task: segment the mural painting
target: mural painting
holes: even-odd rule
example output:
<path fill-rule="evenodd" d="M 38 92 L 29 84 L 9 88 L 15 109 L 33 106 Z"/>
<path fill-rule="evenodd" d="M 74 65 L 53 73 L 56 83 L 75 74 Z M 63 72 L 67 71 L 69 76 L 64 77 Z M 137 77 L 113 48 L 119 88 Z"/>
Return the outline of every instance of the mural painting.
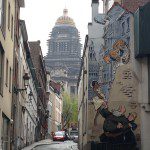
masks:
<path fill-rule="evenodd" d="M 133 57 L 131 52 L 132 48 L 130 24 L 130 20 L 132 16 L 127 10 L 123 9 L 120 5 L 115 3 L 115 5 L 109 10 L 107 15 L 110 16 L 109 24 L 105 26 L 104 40 L 105 42 L 101 49 L 100 54 L 100 76 L 98 80 L 90 81 L 90 84 L 93 90 L 93 96 L 88 106 L 88 113 L 90 120 L 89 125 L 92 131 L 88 131 L 91 136 L 91 141 L 95 141 L 104 143 L 119 144 L 127 144 L 131 145 L 131 150 L 132 150 L 136 147 L 140 147 L 140 119 L 138 101 L 138 85 L 139 81 L 132 69 L 132 62 L 131 58 Z M 115 12 L 117 8 L 119 11 Z"/>
<path fill-rule="evenodd" d="M 92 106 L 93 104 L 95 110 L 95 114 L 93 122 L 93 133 L 99 132 L 99 137 L 98 141 L 105 143 L 120 144 L 130 144 L 133 148 L 134 149 L 140 142 L 140 119 L 138 113 L 139 115 L 139 108 L 138 108 L 136 100 L 138 99 L 137 94 L 138 88 L 137 90 L 138 84 L 138 82 L 133 71 L 131 70 L 130 57 L 130 51 L 129 49 L 123 40 L 119 40 L 115 42 L 113 46 L 113 50 L 107 55 L 107 59 L 105 59 L 109 61 L 104 61 L 108 64 L 114 62 L 112 66 L 113 68 L 114 77 L 112 81 L 111 82 L 109 92 L 109 99 L 106 99 L 106 97 L 102 90 L 103 83 L 99 83 L 98 81 L 92 81 L 91 86 L 96 96 L 93 97 Z M 99 129 L 101 128 L 102 130 Z"/>
<path fill-rule="evenodd" d="M 135 112 L 129 112 L 126 116 L 126 107 L 123 105 L 119 105 L 118 108 L 110 110 L 109 106 L 109 102 L 106 100 L 104 95 L 101 91 L 100 89 L 101 83 L 100 85 L 97 81 L 93 81 L 91 84 L 93 88 L 93 90 L 96 94 L 96 95 L 93 99 L 93 104 L 96 111 L 96 114 L 94 120 L 94 126 L 98 126 L 97 119 L 100 115 L 103 119 L 104 117 L 103 128 L 103 134 L 102 132 L 99 138 L 100 138 L 100 142 L 116 144 L 121 144 L 121 143 L 125 144 L 129 144 L 134 147 L 136 147 L 136 138 L 134 132 L 137 128 L 137 123 L 136 125 L 135 121 L 137 117 L 137 113 Z"/>
<path fill-rule="evenodd" d="M 109 51 L 109 54 L 104 56 L 103 58 L 106 63 L 111 63 L 112 61 L 121 62 L 124 64 L 127 64 L 129 61 L 130 55 L 130 51 L 126 43 L 121 39 L 117 40 L 113 45 L 113 49 Z"/>

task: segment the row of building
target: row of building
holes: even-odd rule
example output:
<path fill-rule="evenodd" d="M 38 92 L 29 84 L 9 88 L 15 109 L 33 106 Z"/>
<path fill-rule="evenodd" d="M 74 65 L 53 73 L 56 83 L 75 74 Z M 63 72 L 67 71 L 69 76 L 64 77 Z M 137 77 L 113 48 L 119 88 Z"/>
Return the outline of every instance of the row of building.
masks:
<path fill-rule="evenodd" d="M 99 81 L 101 91 L 105 96 L 104 100 L 108 101 L 109 109 L 112 110 L 117 110 L 120 105 L 124 105 L 126 109 L 125 117 L 131 112 L 135 112 L 137 116 L 136 120 L 137 128 L 134 133 L 139 147 L 143 150 L 148 150 L 150 146 L 149 143 L 150 136 L 149 135 L 149 114 L 150 110 L 149 99 L 149 69 L 150 31 L 149 25 L 150 11 L 150 5 L 149 0 L 103 0 L 103 13 L 99 13 L 99 0 L 92 0 L 92 21 L 88 25 L 88 35 L 86 35 L 85 40 L 79 77 L 78 82 L 78 112 L 79 134 L 79 150 L 86 150 L 90 148 L 89 143 L 93 141 L 99 141 L 99 137 L 103 132 L 103 123 L 104 119 L 100 114 L 97 122 L 97 126 L 94 125 L 94 119 L 96 112 L 93 105 L 93 98 L 96 96 L 91 85 L 92 81 Z"/>
<path fill-rule="evenodd" d="M 1 0 L 0 3 L 0 130 L 0 149 L 5 150 L 10 150 L 8 149 L 16 150 L 20 149 L 34 142 L 51 136 L 51 131 L 55 132 L 60 128 L 61 124 L 62 102 L 62 98 L 60 94 L 61 85 L 55 82 L 50 78 L 50 73 L 46 69 L 40 45 L 40 41 L 28 42 L 28 36 L 25 21 L 20 19 L 20 8 L 25 6 L 24 0 Z"/>

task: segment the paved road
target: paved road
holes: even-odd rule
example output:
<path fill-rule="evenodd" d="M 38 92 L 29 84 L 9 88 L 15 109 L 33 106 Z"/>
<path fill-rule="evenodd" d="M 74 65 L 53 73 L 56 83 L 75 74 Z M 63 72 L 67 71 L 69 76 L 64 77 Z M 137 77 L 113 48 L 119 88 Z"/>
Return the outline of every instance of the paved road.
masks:
<path fill-rule="evenodd" d="M 72 141 L 66 141 L 64 142 L 53 142 L 49 145 L 45 144 L 47 145 L 40 145 L 33 149 L 34 150 L 78 150 L 77 145 L 77 143 L 75 143 Z"/>

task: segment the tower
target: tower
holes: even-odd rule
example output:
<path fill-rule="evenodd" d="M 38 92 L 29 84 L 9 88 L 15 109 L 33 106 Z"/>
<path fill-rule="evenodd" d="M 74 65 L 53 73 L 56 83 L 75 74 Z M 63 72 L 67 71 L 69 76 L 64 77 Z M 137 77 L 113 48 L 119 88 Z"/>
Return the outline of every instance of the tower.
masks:
<path fill-rule="evenodd" d="M 54 26 L 50 35 L 50 37 L 47 42 L 48 46 L 48 52 L 45 58 L 46 67 L 50 72 L 53 80 L 60 82 L 64 82 L 65 88 L 71 95 L 76 95 L 77 93 L 77 81 L 80 67 L 81 57 L 81 49 L 80 38 L 79 33 L 72 18 L 71 19 L 68 15 L 68 11 L 69 10 L 65 9 L 63 11 L 63 15 L 58 18 Z"/>

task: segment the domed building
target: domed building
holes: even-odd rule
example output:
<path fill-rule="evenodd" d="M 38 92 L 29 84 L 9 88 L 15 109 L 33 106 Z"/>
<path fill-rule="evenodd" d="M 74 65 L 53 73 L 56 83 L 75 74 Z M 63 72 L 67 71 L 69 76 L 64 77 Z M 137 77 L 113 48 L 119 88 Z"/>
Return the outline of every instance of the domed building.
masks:
<path fill-rule="evenodd" d="M 81 46 L 79 33 L 72 18 L 71 19 L 68 15 L 68 10 L 64 8 L 63 12 L 63 16 L 59 17 L 56 22 L 50 34 L 50 38 L 48 40 L 48 52 L 45 58 L 46 68 L 50 71 L 51 77 L 54 80 L 59 82 L 63 82 L 65 86 L 65 89 L 72 95 L 76 95 L 77 93 L 77 81 L 80 68 L 81 58 Z"/>

